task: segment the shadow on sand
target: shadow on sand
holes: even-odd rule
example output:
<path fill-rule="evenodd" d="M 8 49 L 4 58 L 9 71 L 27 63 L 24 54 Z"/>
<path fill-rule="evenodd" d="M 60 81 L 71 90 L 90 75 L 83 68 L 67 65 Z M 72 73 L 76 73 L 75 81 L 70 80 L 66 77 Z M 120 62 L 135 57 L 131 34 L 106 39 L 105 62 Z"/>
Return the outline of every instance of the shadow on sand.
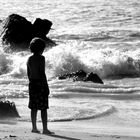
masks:
<path fill-rule="evenodd" d="M 68 140 L 81 140 L 79 139 L 70 137 L 58 135 L 56 134 L 52 134 L 54 135 L 46 135 L 51 137 L 58 138 Z"/>

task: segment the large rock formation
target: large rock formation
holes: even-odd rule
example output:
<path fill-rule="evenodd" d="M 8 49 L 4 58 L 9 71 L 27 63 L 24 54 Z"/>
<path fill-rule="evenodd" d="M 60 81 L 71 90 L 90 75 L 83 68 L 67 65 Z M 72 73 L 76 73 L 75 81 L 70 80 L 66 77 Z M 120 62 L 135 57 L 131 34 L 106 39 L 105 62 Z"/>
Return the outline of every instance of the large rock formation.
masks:
<path fill-rule="evenodd" d="M 39 37 L 45 40 L 48 45 L 52 46 L 56 45 L 55 42 L 45 36 L 49 33 L 49 32 L 51 28 L 52 24 L 52 22 L 46 19 L 43 19 L 37 18 L 33 24 L 25 18 L 19 15 L 15 14 L 11 14 L 4 20 L 2 24 L 3 24 L 3 28 L 2 37 L 3 44 L 9 44 L 11 47 L 16 46 L 14 47 L 28 48 L 29 43 L 33 37 Z"/>
<path fill-rule="evenodd" d="M 68 78 L 72 78 L 74 82 L 75 81 L 85 81 L 83 82 L 90 81 L 96 83 L 104 84 L 102 80 L 98 75 L 93 73 L 94 72 L 88 73 L 84 72 L 86 71 L 81 70 L 71 73 L 60 75 L 58 77 L 59 80 L 67 79 Z"/>
<path fill-rule="evenodd" d="M 32 34 L 32 26 L 31 22 L 27 21 L 26 18 L 25 18 L 21 16 L 16 14 L 13 14 L 9 16 L 9 18 L 8 16 L 4 22 L 4 27 L 3 25 L 4 30 L 2 40 L 3 38 L 3 42 L 7 44 L 10 43 L 21 43 L 25 41 L 30 41 L 33 35 Z"/>

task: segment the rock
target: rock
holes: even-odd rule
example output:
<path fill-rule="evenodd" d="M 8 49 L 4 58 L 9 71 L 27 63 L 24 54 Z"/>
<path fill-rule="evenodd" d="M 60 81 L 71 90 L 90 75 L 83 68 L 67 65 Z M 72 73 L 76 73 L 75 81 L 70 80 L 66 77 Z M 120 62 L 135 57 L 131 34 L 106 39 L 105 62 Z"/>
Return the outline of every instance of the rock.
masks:
<path fill-rule="evenodd" d="M 79 71 L 71 73 L 60 75 L 58 77 L 59 80 L 67 79 L 68 78 L 72 78 L 74 82 L 75 81 L 85 81 L 83 82 L 90 81 L 96 83 L 104 84 L 102 80 L 98 75 L 93 73 L 94 72 L 88 73 L 84 72 L 86 71 L 80 70 Z"/>
<path fill-rule="evenodd" d="M 35 37 L 39 37 L 45 40 L 46 44 L 48 44 L 50 46 L 54 46 L 57 44 L 55 42 L 45 36 L 49 33 L 50 29 L 51 31 L 52 22 L 50 20 L 37 18 L 33 24 L 33 36 Z"/>
<path fill-rule="evenodd" d="M 37 18 L 33 24 L 33 35 L 36 37 L 45 38 L 46 36 L 49 32 L 51 28 L 52 24 L 52 22 L 46 19 L 43 19 Z"/>
<path fill-rule="evenodd" d="M 80 70 L 74 73 L 74 75 L 75 77 L 84 78 L 87 74 L 85 71 L 81 70 Z"/>
<path fill-rule="evenodd" d="M 59 75 L 58 78 L 60 80 L 66 79 L 70 77 L 68 75 L 70 74 L 65 74 L 63 75 Z"/>
<path fill-rule="evenodd" d="M 14 136 L 14 138 L 18 136 L 12 135 L 10 135 L 8 136 L 13 138 Z"/>
<path fill-rule="evenodd" d="M 85 81 L 91 81 L 95 83 L 99 83 L 103 84 L 103 82 L 101 78 L 96 74 L 95 75 L 92 71 L 91 73 L 88 73 L 85 79 Z"/>
<path fill-rule="evenodd" d="M 79 71 L 71 73 L 60 75 L 59 74 L 58 79 L 62 80 L 63 79 L 69 78 L 80 77 L 85 77 L 86 76 L 86 72 L 82 71 L 84 70 L 79 70 Z"/>
<path fill-rule="evenodd" d="M 0 118 L 11 117 L 20 117 L 17 110 L 14 102 L 6 101 L 0 101 Z"/>
<path fill-rule="evenodd" d="M 13 15 L 8 16 L 4 22 L 4 24 L 3 28 L 4 28 L 2 40 L 4 41 L 2 42 L 6 44 L 13 43 L 22 43 L 26 41 L 30 41 L 31 40 L 33 36 L 32 31 L 32 26 L 31 22 L 30 22 L 25 18 L 21 16 L 16 14 L 11 14 Z"/>
<path fill-rule="evenodd" d="M 46 43 L 50 46 L 54 46 L 57 44 L 54 41 L 46 37 L 46 36 L 49 32 L 51 28 L 52 24 L 52 22 L 46 19 L 43 19 L 37 18 L 33 24 L 24 17 L 21 16 L 16 14 L 11 14 L 4 20 L 2 24 L 3 24 L 3 30 L 1 34 L 2 36 L 2 40 L 3 44 L 8 45 L 6 44 L 10 45 L 11 48 L 23 48 L 27 49 L 31 40 L 35 37 L 39 37 L 45 40 Z"/>

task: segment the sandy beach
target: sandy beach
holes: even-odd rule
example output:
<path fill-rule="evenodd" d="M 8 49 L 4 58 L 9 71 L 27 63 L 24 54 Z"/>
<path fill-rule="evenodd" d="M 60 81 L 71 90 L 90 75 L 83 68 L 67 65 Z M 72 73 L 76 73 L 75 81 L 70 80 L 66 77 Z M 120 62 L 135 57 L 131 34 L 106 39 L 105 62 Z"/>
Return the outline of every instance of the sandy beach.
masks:
<path fill-rule="evenodd" d="M 48 127 L 51 131 L 55 133 L 54 135 L 46 135 L 42 134 L 42 124 L 39 120 L 39 118 L 38 119 L 37 126 L 40 132 L 40 134 L 34 133 L 31 132 L 32 126 L 29 118 L 30 118 L 30 113 L 26 114 L 26 118 L 27 119 L 24 119 L 25 116 L 22 114 L 28 111 L 27 105 L 25 109 L 25 105 L 21 105 L 24 107 L 23 110 L 20 110 L 19 102 L 20 104 L 21 102 L 25 104 L 27 101 L 27 99 L 20 99 L 15 101 L 19 111 L 19 113 L 21 116 L 21 118 L 8 118 L 0 119 L 0 140 L 52 140 L 102 140 L 138 140 L 140 139 L 140 135 L 139 130 L 140 132 L 140 126 L 138 122 L 133 121 L 126 118 L 120 118 L 119 113 L 119 112 L 110 113 L 103 116 L 99 116 L 91 119 L 78 120 L 68 121 L 63 121 L 61 120 L 56 122 L 50 121 L 48 123 Z M 38 117 L 41 117 L 40 116 L 40 112 L 38 112 Z"/>
<path fill-rule="evenodd" d="M 47 135 L 41 134 L 31 133 L 31 123 L 29 122 L 23 122 L 11 120 L 7 121 L 8 120 L 1 120 L 0 123 L 0 140 L 46 140 L 44 139 L 51 140 L 98 140 L 139 140 L 140 138 L 139 128 L 137 127 L 133 127 L 106 125 L 98 123 L 96 123 L 93 125 L 91 125 L 91 122 L 87 120 L 81 121 L 60 122 L 49 122 L 49 129 L 54 132 L 55 132 L 55 135 Z M 38 123 L 38 128 L 41 132 L 42 127 L 42 123 Z"/>

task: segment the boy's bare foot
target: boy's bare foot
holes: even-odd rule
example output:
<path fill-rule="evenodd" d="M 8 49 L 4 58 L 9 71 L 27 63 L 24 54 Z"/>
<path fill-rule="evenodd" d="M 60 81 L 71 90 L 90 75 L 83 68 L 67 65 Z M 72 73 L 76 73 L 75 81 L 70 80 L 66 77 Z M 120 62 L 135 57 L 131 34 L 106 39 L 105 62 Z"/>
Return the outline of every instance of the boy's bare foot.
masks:
<path fill-rule="evenodd" d="M 48 130 L 44 130 L 43 133 L 44 134 L 48 135 L 52 135 L 55 134 L 55 133 Z"/>
<path fill-rule="evenodd" d="M 34 129 L 30 132 L 35 133 L 40 133 L 40 131 L 36 129 Z"/>

